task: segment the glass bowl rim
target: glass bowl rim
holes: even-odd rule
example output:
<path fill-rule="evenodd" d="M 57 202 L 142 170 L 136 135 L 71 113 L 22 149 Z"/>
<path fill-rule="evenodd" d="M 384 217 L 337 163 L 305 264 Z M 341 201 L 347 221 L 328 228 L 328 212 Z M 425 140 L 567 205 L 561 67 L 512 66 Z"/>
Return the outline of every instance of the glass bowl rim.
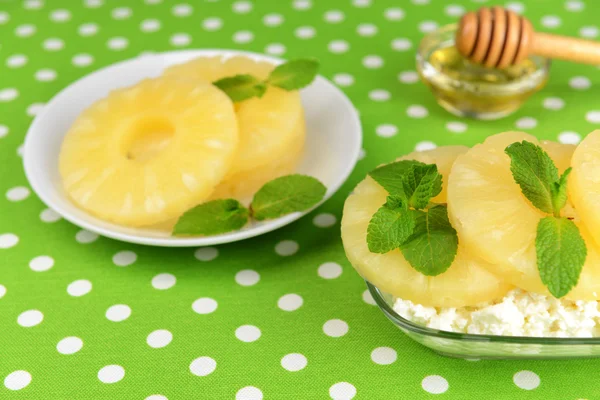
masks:
<path fill-rule="evenodd" d="M 391 321 L 396 325 L 413 333 L 438 338 L 456 340 L 465 342 L 490 342 L 520 344 L 569 345 L 600 345 L 600 337 L 585 338 L 541 337 L 519 336 L 510 336 L 471 334 L 453 332 L 434 329 L 415 323 L 404 318 L 397 313 L 387 302 L 383 297 L 382 292 L 376 286 L 365 280 L 368 289 L 376 304 Z"/>

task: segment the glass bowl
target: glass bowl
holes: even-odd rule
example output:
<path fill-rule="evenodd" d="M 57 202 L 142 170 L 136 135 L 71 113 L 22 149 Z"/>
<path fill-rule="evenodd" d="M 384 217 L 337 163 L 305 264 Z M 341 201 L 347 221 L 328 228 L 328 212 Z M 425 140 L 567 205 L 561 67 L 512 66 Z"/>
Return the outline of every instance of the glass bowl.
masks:
<path fill-rule="evenodd" d="M 555 359 L 600 357 L 600 337 L 594 338 L 575 338 L 529 337 L 466 334 L 432 329 L 412 322 L 402 317 L 393 310 L 394 299 L 392 295 L 384 293 L 370 283 L 366 282 L 373 299 L 389 320 L 413 340 L 433 350 L 440 355 L 468 359 Z"/>
<path fill-rule="evenodd" d="M 497 119 L 508 115 L 519 109 L 530 96 L 544 87 L 549 76 L 550 60 L 540 57 L 532 56 L 518 65 L 501 70 L 481 66 L 467 61 L 459 54 L 454 45 L 457 26 L 454 24 L 443 27 L 425 36 L 421 41 L 416 57 L 417 70 L 422 80 L 431 90 L 439 104 L 454 115 L 487 120 Z"/>

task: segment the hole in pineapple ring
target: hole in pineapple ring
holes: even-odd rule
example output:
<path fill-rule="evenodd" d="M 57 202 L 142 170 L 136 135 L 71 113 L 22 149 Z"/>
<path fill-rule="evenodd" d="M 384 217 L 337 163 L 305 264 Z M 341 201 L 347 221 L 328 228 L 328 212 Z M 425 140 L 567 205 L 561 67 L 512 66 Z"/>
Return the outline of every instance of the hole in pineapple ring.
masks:
<path fill-rule="evenodd" d="M 167 148 L 173 139 L 175 132 L 175 126 L 166 118 L 149 117 L 140 119 L 134 122 L 129 129 L 124 144 L 124 153 L 127 159 L 134 161 L 142 162 L 147 161 L 155 157 Z"/>

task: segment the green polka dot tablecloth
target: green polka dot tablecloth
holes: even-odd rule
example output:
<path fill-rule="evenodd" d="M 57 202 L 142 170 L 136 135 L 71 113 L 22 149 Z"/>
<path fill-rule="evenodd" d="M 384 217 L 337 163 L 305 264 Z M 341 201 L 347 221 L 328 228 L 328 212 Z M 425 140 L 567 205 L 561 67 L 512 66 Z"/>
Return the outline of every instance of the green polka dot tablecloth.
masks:
<path fill-rule="evenodd" d="M 0 13 L 0 399 L 57 400 L 302 399 L 600 399 L 600 360 L 546 361 L 469 361 L 441 357 L 411 341 L 386 320 L 345 258 L 338 230 L 344 198 L 372 167 L 410 151 L 450 144 L 473 144 L 496 132 L 518 128 L 545 138 L 574 144 L 600 124 L 600 72 L 596 67 L 554 62 L 548 87 L 536 95 L 517 114 L 493 123 L 459 119 L 443 111 L 416 77 L 414 53 L 423 34 L 451 21 L 485 1 L 455 0 L 39 0 L 1 0 Z M 29 187 L 22 168 L 21 155 L 25 133 L 33 118 L 58 91 L 93 70 L 142 54 L 184 48 L 235 48 L 288 57 L 314 56 L 322 60 L 322 73 L 346 92 L 360 112 L 364 130 L 364 151 L 353 175 L 334 198 L 300 221 L 261 237 L 222 246 L 197 249 L 173 249 L 138 246 L 103 238 L 70 224 L 42 204 Z M 593 39 L 599 34 L 596 0 L 523 1 L 505 4 L 530 18 L 537 29 Z"/>

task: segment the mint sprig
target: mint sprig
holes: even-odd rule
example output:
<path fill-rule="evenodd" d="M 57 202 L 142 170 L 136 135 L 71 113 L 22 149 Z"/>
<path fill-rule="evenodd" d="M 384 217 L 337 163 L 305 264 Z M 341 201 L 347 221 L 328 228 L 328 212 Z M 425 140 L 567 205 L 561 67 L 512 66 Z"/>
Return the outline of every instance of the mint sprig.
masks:
<path fill-rule="evenodd" d="M 236 200 L 232 199 L 210 201 L 197 206 L 187 211 L 180 217 L 173 230 L 173 235 L 214 235 L 228 232 L 240 229 L 247 224 L 249 215 L 249 210 Z"/>
<path fill-rule="evenodd" d="M 297 59 L 281 64 L 274 69 L 266 80 L 262 80 L 249 74 L 244 74 L 223 78 L 212 83 L 226 93 L 233 102 L 240 102 L 255 97 L 262 97 L 267 90 L 269 85 L 274 86 L 290 91 L 297 90 L 307 86 L 314 80 L 318 72 L 319 67 L 319 63 L 316 59 L 309 58 L 305 59 Z"/>
<path fill-rule="evenodd" d="M 561 210 L 566 205 L 567 197 L 568 179 L 571 169 L 567 169 L 560 178 L 558 171 L 549 155 L 540 147 L 530 142 L 525 141 L 511 144 L 505 150 L 511 159 L 511 170 L 514 180 L 521 188 L 522 193 L 536 208 L 549 215 L 541 219 L 538 224 L 535 244 L 537 264 L 541 280 L 555 298 L 564 297 L 577 284 L 582 269 L 587 257 L 587 248 L 578 228 L 573 221 L 561 216 Z"/>
<path fill-rule="evenodd" d="M 386 253 L 400 247 L 412 234 L 415 226 L 415 219 L 408 207 L 408 204 L 399 196 L 389 196 L 386 203 L 374 214 L 368 226 L 367 233 L 367 241 L 369 249 L 372 253 Z"/>

